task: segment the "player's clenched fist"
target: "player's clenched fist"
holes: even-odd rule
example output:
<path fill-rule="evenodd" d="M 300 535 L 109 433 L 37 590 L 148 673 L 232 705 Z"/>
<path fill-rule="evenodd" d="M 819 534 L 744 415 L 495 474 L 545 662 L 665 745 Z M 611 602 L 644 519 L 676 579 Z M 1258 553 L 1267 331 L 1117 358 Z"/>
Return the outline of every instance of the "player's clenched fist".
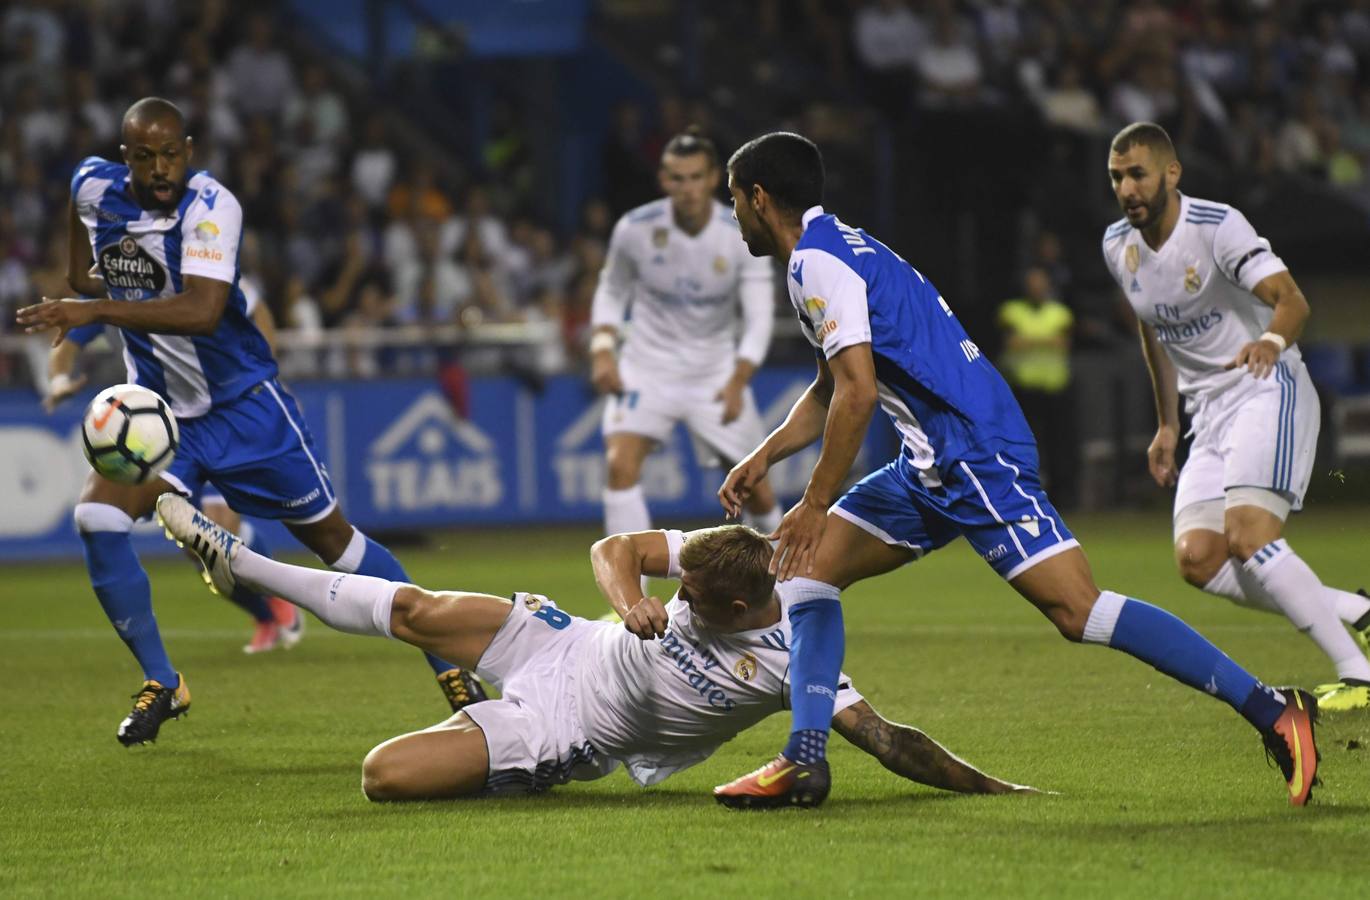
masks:
<path fill-rule="evenodd" d="M 651 640 L 665 635 L 669 620 L 665 607 L 659 599 L 653 596 L 648 596 L 637 602 L 623 618 L 624 627 L 630 632 L 643 640 Z"/>
<path fill-rule="evenodd" d="M 1178 474 L 1175 462 L 1175 453 L 1178 442 L 1177 430 L 1170 426 L 1164 425 L 1159 427 L 1148 449 L 1148 464 L 1150 473 L 1158 485 L 1162 487 L 1172 486 L 1176 483 Z"/>

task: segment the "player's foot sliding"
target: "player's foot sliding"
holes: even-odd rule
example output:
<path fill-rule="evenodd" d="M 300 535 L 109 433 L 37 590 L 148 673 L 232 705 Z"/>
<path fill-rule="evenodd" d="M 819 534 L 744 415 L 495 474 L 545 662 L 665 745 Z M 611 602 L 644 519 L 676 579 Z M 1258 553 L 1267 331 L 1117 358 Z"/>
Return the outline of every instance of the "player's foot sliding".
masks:
<path fill-rule="evenodd" d="M 145 681 L 140 691 L 134 695 L 135 703 L 130 713 L 120 724 L 116 736 L 120 743 L 127 746 L 155 741 L 163 722 L 180 716 L 190 708 L 191 699 L 185 678 L 178 673 L 179 684 L 174 687 L 167 687 L 154 680 Z"/>
<path fill-rule="evenodd" d="M 714 797 L 722 805 L 736 809 L 767 809 L 793 806 L 807 808 L 816 807 L 826 799 L 831 785 L 829 767 L 825 759 L 810 765 L 799 765 L 781 755 L 758 770 L 714 789 Z"/>
<path fill-rule="evenodd" d="M 1290 804 L 1297 806 L 1306 805 L 1310 799 L 1313 787 L 1320 783 L 1316 776 L 1320 755 L 1316 747 L 1314 729 L 1318 716 L 1318 702 L 1309 692 L 1296 688 L 1280 688 L 1279 693 L 1286 699 L 1286 708 L 1271 728 L 1262 734 L 1268 758 L 1277 764 L 1288 785 Z"/>
<path fill-rule="evenodd" d="M 480 681 L 471 673 L 458 667 L 449 669 L 437 675 L 437 680 L 454 714 L 465 707 L 489 699 Z"/>

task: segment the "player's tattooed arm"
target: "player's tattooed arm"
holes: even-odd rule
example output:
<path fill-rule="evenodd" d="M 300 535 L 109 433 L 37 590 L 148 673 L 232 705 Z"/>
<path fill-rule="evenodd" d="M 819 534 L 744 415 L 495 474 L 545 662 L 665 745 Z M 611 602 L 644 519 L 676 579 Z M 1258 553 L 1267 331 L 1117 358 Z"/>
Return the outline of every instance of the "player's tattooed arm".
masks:
<path fill-rule="evenodd" d="M 849 742 L 878 759 L 885 768 L 912 781 L 941 789 L 965 793 L 1037 793 L 1036 789 L 1003 781 L 980 771 L 957 757 L 918 729 L 888 721 L 863 700 L 839 712 L 833 719 L 833 728 Z"/>

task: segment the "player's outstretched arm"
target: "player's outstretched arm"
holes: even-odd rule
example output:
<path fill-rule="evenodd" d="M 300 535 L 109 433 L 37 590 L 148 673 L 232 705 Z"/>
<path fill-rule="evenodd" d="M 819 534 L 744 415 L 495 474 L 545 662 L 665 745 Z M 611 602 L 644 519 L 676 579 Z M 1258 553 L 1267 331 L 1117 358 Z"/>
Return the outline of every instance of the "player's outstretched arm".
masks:
<path fill-rule="evenodd" d="M 886 720 L 865 701 L 861 700 L 839 712 L 833 719 L 833 728 L 848 741 L 878 759 L 884 767 L 901 776 L 918 783 L 941 789 L 965 793 L 1041 793 L 1034 788 L 1006 782 L 984 773 L 955 756 L 918 729 Z"/>
<path fill-rule="evenodd" d="M 214 332 L 226 307 L 231 286 L 229 282 L 193 275 L 184 275 L 184 292 L 175 295 L 135 303 L 111 300 L 43 299 L 42 303 L 20 309 L 15 319 L 30 334 L 57 328 L 53 346 L 60 344 L 70 330 L 96 322 L 145 333 L 193 335 L 208 335 Z"/>
<path fill-rule="evenodd" d="M 796 402 L 783 422 L 755 449 L 729 472 L 718 493 L 719 501 L 729 517 L 741 516 L 742 507 L 754 487 L 767 473 L 771 465 L 784 459 L 810 445 L 823 434 L 833 391 L 832 375 L 825 361 L 819 360 L 816 379 Z"/>

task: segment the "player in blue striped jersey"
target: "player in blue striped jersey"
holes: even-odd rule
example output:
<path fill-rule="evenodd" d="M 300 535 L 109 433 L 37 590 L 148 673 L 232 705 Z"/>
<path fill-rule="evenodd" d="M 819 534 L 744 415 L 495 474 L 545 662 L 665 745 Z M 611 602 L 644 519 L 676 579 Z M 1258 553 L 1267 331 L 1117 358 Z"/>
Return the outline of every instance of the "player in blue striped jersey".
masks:
<path fill-rule="evenodd" d="M 125 746 L 154 740 L 163 721 L 178 716 L 190 706 L 188 686 L 169 660 L 152 610 L 150 584 L 128 538 L 134 520 L 149 513 L 158 495 L 171 489 L 190 496 L 206 481 L 215 485 L 238 513 L 283 521 L 296 537 L 334 569 L 407 581 L 403 568 L 389 552 L 349 524 L 338 507 L 331 483 L 293 398 L 276 381 L 277 368 L 266 341 L 248 317 L 237 266 L 243 216 L 235 196 L 206 172 L 189 169 L 194 147 L 179 108 L 164 99 L 147 97 L 130 106 L 122 121 L 122 164 L 92 157 L 79 163 L 71 183 L 68 279 L 76 293 L 107 300 L 48 299 L 19 311 L 17 321 L 31 333 L 56 328 L 55 346 L 73 329 L 99 322 L 119 328 L 130 380 L 162 394 L 179 420 L 181 444 L 172 466 L 158 479 L 141 486 L 118 485 L 91 474 L 74 513 L 93 586 L 105 612 L 144 670 L 145 682 L 116 735 Z M 433 657 L 441 679 L 452 667 Z"/>
<path fill-rule="evenodd" d="M 1276 691 L 1263 685 L 1178 618 L 1153 605 L 1096 586 L 1084 554 L 1041 488 L 1033 437 L 1007 385 L 976 347 L 937 290 L 920 272 L 879 241 L 822 209 L 824 170 L 818 147 L 799 135 L 773 132 L 743 145 L 729 161 L 729 185 L 739 226 L 752 254 L 787 259 L 789 295 L 818 360 L 818 376 L 778 429 L 731 471 L 718 495 L 730 516 L 771 465 L 822 437 L 822 450 L 803 498 L 782 519 L 773 567 L 797 601 L 791 610 L 793 734 L 780 756 L 764 767 L 714 791 L 718 801 L 731 806 L 818 805 L 829 792 L 825 745 L 844 645 L 839 593 L 855 581 L 890 571 L 962 536 L 1004 579 L 1048 618 L 1067 639 L 1108 645 L 1134 656 L 1188 685 L 1222 698 L 1256 727 L 1281 765 L 1294 805 L 1306 803 L 1318 763 L 1312 728 L 1317 703 L 1304 691 Z M 889 415 L 903 440 L 900 455 L 844 493 L 839 494 L 877 404 Z"/>

